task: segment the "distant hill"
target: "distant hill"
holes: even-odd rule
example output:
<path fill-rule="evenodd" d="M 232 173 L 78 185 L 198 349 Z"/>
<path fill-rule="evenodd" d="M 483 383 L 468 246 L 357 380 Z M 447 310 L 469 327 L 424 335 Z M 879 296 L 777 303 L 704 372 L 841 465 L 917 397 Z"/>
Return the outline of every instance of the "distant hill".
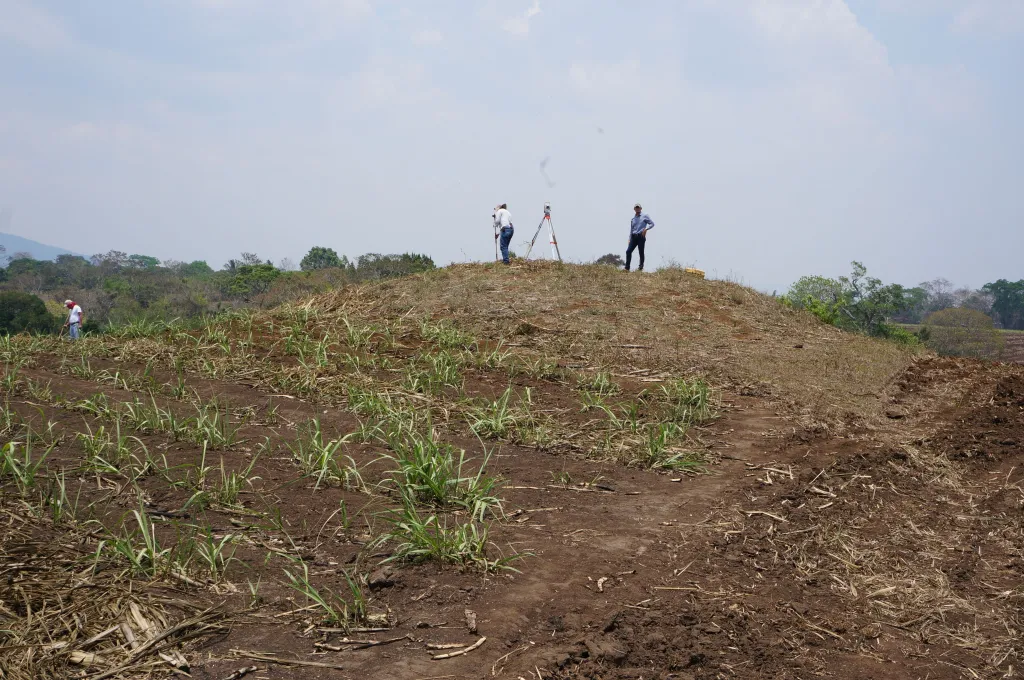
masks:
<path fill-rule="evenodd" d="M 6 248 L 6 252 L 0 257 L 0 266 L 6 265 L 8 257 L 20 252 L 29 252 L 35 260 L 54 260 L 58 255 L 67 254 L 78 254 L 65 249 L 44 244 L 15 235 L 0 232 L 0 244 Z"/>

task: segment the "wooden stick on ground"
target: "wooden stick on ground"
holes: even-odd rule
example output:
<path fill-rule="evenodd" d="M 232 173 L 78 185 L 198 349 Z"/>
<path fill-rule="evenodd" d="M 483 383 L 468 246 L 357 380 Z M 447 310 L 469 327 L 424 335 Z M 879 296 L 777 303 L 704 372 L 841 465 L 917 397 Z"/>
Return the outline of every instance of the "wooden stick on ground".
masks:
<path fill-rule="evenodd" d="M 333 651 L 344 651 L 346 648 L 340 645 L 357 645 L 347 649 L 352 650 L 358 650 L 377 646 L 390 644 L 407 639 L 411 639 L 409 635 L 402 636 L 384 640 L 356 640 L 345 638 L 336 641 L 334 645 L 327 643 L 314 643 L 315 647 L 326 649 Z"/>
<path fill-rule="evenodd" d="M 433 660 L 439 660 L 457 657 L 468 653 L 480 647 L 486 640 L 486 635 L 470 646 L 463 649 L 448 653 L 431 656 Z"/>
<path fill-rule="evenodd" d="M 344 670 L 341 665 L 291 659 L 283 659 L 278 657 L 240 650 L 231 650 L 236 656 L 283 665 L 287 665 L 322 668 L 336 670 Z"/>
<path fill-rule="evenodd" d="M 224 680 L 239 680 L 249 673 L 253 673 L 257 671 L 259 667 L 255 666 L 252 666 L 241 668 L 227 676 Z"/>
<path fill-rule="evenodd" d="M 784 523 L 788 523 L 788 520 L 775 514 L 763 511 L 751 510 L 753 511 L 742 510 L 743 514 L 747 515 L 748 517 L 757 515 L 766 516 L 768 517 Z"/>

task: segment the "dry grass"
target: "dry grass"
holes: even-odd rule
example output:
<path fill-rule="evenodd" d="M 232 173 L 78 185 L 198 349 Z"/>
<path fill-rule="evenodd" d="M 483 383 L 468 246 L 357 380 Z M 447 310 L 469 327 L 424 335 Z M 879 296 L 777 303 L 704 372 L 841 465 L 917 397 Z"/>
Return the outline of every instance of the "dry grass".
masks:
<path fill-rule="evenodd" d="M 942 455 L 906 446 L 886 460 L 873 456 L 821 471 L 801 492 L 783 527 L 770 526 L 766 548 L 776 561 L 793 568 L 797 582 L 823 584 L 842 602 L 814 620 L 801 618 L 797 627 L 829 635 L 845 644 L 869 643 L 881 635 L 958 650 L 956 654 L 945 653 L 949 663 L 985 672 L 987 677 L 1010 677 L 1019 661 L 1024 626 L 1019 603 L 1024 594 L 1018 582 L 1007 581 L 1006 558 L 1019 559 L 1022 553 L 1019 542 L 1024 530 L 1019 518 L 1009 523 L 979 509 L 990 497 L 1010 492 L 1024 499 L 1020 487 L 970 485 L 965 479 L 966 470 Z M 732 525 L 734 536 L 744 536 L 752 527 Z M 847 631 L 842 637 L 832 631 Z"/>
<path fill-rule="evenodd" d="M 419 276 L 329 293 L 309 303 L 328 311 L 351 313 L 369 310 L 382 317 L 447 318 L 482 339 L 512 343 L 518 353 L 579 359 L 596 365 L 613 366 L 619 375 L 639 371 L 670 371 L 678 375 L 704 374 L 720 385 L 745 392 L 776 397 L 820 418 L 853 415 L 870 418 L 879 415 L 879 393 L 913 361 L 913 353 L 894 344 L 846 333 L 822 324 L 806 313 L 786 309 L 773 298 L 730 282 L 699 280 L 672 268 L 647 275 L 630 275 L 607 266 L 529 262 L 507 269 L 484 265 L 455 265 Z"/>
<path fill-rule="evenodd" d="M 6 503 L 1 507 L 3 584 L 0 588 L 0 677 L 16 680 L 63 680 L 80 671 L 93 680 L 111 677 L 140 677 L 156 670 L 187 671 L 190 665 L 183 646 L 186 641 L 222 630 L 214 610 L 201 610 L 177 597 L 172 589 L 158 583 L 133 581 L 130 574 L 96 555 L 97 542 L 84 532 L 55 531 L 48 521 L 32 515 L 28 506 Z"/>

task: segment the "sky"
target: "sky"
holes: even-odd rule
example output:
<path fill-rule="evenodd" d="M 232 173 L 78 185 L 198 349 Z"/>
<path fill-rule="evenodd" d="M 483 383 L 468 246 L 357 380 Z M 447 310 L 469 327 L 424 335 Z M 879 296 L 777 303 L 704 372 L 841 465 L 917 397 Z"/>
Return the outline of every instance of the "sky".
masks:
<path fill-rule="evenodd" d="M 639 200 L 656 224 L 647 241 L 648 269 L 677 262 L 771 292 L 805 274 L 842 275 L 856 259 L 882 280 L 910 285 L 942 276 L 964 286 L 1024 277 L 1024 127 L 1024 0 L 384 0 L 0 0 L 0 208 L 10 209 L 12 233 L 86 254 L 114 249 L 176 260 L 205 260 L 216 268 L 242 251 L 298 261 L 311 246 L 330 246 L 342 254 L 422 252 L 440 263 L 493 260 L 492 207 L 506 201 L 516 226 L 513 249 L 523 254 L 549 200 L 563 258 L 580 262 L 625 250 L 633 204 Z"/>

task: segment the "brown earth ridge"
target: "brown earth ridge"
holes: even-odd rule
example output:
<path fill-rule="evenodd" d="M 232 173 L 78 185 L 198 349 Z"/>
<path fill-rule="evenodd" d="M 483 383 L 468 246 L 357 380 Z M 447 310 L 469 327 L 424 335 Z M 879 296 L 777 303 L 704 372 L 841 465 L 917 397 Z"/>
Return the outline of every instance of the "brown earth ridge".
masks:
<path fill-rule="evenodd" d="M 191 677 L 205 680 L 387 678 L 645 678 L 1020 678 L 1024 589 L 1024 366 L 944 358 L 836 330 L 740 285 L 695 279 L 673 269 L 637 276 L 606 267 L 526 263 L 507 268 L 463 264 L 413 277 L 340 290 L 297 306 L 228 316 L 205 324 L 136 325 L 76 344 L 23 336 L 0 341 L 3 399 L 0 516 L 0 676 L 14 679 Z M 466 458 L 443 503 L 412 484 L 412 450 L 442 456 L 417 469 L 442 478 L 439 468 Z M 410 516 L 423 522 L 447 559 L 416 559 L 405 547 Z M 493 486 L 471 495 L 480 465 Z"/>

